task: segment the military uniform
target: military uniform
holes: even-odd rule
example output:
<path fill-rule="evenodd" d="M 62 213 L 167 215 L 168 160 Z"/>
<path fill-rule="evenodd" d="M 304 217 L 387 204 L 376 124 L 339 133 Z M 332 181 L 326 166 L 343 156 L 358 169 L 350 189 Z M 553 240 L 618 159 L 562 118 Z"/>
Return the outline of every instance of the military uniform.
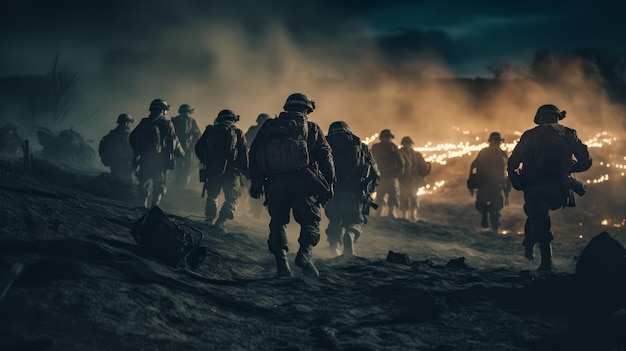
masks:
<path fill-rule="evenodd" d="M 172 118 L 172 123 L 174 127 L 176 134 L 185 153 L 184 157 L 180 159 L 173 171 L 173 181 L 172 185 L 177 189 L 186 189 L 192 176 L 196 175 L 197 165 L 197 160 L 194 155 L 193 149 L 197 141 L 201 136 L 201 132 L 195 120 L 191 116 L 195 110 L 185 103 L 179 107 L 179 115 Z"/>
<path fill-rule="evenodd" d="M 527 216 L 524 239 L 525 255 L 528 259 L 534 259 L 534 245 L 539 242 L 540 252 L 542 257 L 539 270 L 550 271 L 552 267 L 552 249 L 550 244 L 553 239 L 549 211 L 565 207 L 567 198 L 570 194 L 569 190 L 570 182 L 569 173 L 574 172 L 582 172 L 588 170 L 593 164 L 586 145 L 579 139 L 575 130 L 561 125 L 557 122 L 565 117 L 565 111 L 560 111 L 555 105 L 542 105 L 537 111 L 534 121 L 538 126 L 523 133 L 518 143 L 509 158 L 507 171 L 512 183 L 516 190 L 523 190 L 525 203 L 524 210 Z M 554 155 L 561 155 L 553 160 L 543 149 L 555 151 Z M 558 171 L 547 173 L 546 168 L 555 167 Z M 523 166 L 519 172 L 517 170 L 523 162 Z M 544 145 L 550 145 L 547 149 Z M 576 159 L 574 163 L 572 156 Z"/>
<path fill-rule="evenodd" d="M 334 197 L 325 205 L 325 213 L 329 221 L 326 231 L 328 243 L 333 254 L 341 255 L 343 246 L 343 255 L 349 257 L 355 254 L 354 244 L 362 234 L 362 227 L 366 220 L 363 213 L 364 197 L 367 191 L 364 187 L 373 182 L 370 191 L 379 183 L 380 175 L 376 163 L 370 153 L 366 144 L 362 143 L 358 137 L 353 134 L 345 122 L 340 121 L 330 124 L 327 140 L 331 147 L 335 164 L 337 180 L 334 187 Z M 341 162 L 346 163 L 347 167 L 340 167 Z M 357 158 L 352 161 L 345 158 Z"/>
<path fill-rule="evenodd" d="M 309 171 L 301 169 L 270 174 L 264 174 L 260 167 L 263 161 L 259 155 L 259 150 L 264 148 L 278 138 L 273 132 L 281 124 L 303 125 L 307 130 L 305 142 L 309 160 L 308 167 L 311 174 L 315 174 L 319 171 L 319 175 L 327 184 L 332 184 L 335 178 L 333 161 L 330 147 L 327 142 L 321 129 L 317 124 L 308 120 L 307 114 L 312 112 L 314 108 L 314 102 L 304 95 L 298 93 L 289 96 L 284 106 L 285 111 L 280 114 L 277 118 L 268 120 L 262 126 L 250 148 L 250 169 L 252 185 L 249 192 L 253 198 L 258 198 L 265 190 L 265 199 L 270 217 L 268 246 L 269 250 L 276 258 L 278 276 L 290 276 L 291 274 L 286 258 L 288 247 L 286 227 L 290 220 L 290 212 L 293 211 L 294 218 L 301 228 L 298 241 L 300 245 L 296 259 L 296 265 L 302 268 L 305 274 L 318 276 L 319 273 L 312 260 L 312 249 L 320 240 L 319 223 L 321 219 L 320 206 L 320 201 L 326 201 L 320 196 L 310 195 L 311 184 L 306 181 L 304 176 Z M 278 157 L 281 155 L 268 155 L 268 157 Z"/>
<path fill-rule="evenodd" d="M 240 197 L 241 177 L 249 175 L 248 154 L 248 148 L 246 139 L 241 129 L 237 128 L 235 124 L 240 118 L 230 110 L 222 110 L 218 115 L 213 126 L 208 127 L 200 138 L 195 147 L 197 155 L 206 166 L 207 178 L 204 185 L 207 197 L 205 208 L 206 221 L 212 223 L 218 217 L 214 224 L 217 229 L 225 230 L 224 226 L 226 221 L 234 218 L 238 198 Z M 218 216 L 217 212 L 218 206 L 218 195 L 223 191 L 225 199 Z M 216 142 L 229 145 L 215 145 Z M 216 154 L 214 150 L 223 150 Z"/>
<path fill-rule="evenodd" d="M 157 206 L 166 192 L 167 171 L 174 167 L 176 157 L 184 157 L 184 151 L 180 144 L 171 121 L 165 118 L 165 114 L 169 107 L 167 103 L 159 98 L 151 103 L 150 109 L 151 115 L 142 119 L 139 124 L 129 135 L 129 142 L 133 148 L 134 158 L 134 163 L 137 167 L 136 175 L 139 181 L 138 197 L 144 207 L 148 207 L 150 195 L 152 195 L 152 206 Z M 154 127 L 158 128 L 156 135 L 159 140 L 152 140 Z M 150 145 L 146 144 L 149 138 Z"/>
<path fill-rule="evenodd" d="M 403 173 L 399 178 L 399 208 L 405 219 L 417 220 L 417 212 L 419 205 L 417 192 L 419 187 L 425 184 L 424 178 L 419 174 L 423 167 L 430 168 L 430 164 L 426 161 L 421 153 L 413 149 L 414 143 L 410 137 L 403 137 L 401 144 L 402 146 L 399 151 L 403 158 L 404 162 Z"/>
<path fill-rule="evenodd" d="M 395 218 L 394 210 L 399 206 L 399 178 L 403 172 L 403 161 L 397 146 L 390 140 L 394 137 L 387 128 L 380 133 L 380 141 L 372 146 L 372 155 L 378 166 L 381 174 L 381 178 L 376 193 L 376 198 L 380 204 L 385 205 L 388 209 L 387 216 Z"/>
<path fill-rule="evenodd" d="M 132 166 L 133 150 L 129 142 L 129 138 L 130 130 L 129 125 L 135 120 L 127 114 L 119 114 L 117 121 L 118 126 L 101 139 L 99 146 L 99 154 L 104 165 L 110 167 L 112 176 L 120 182 L 128 184 L 132 184 L 133 180 L 133 171 Z"/>
<path fill-rule="evenodd" d="M 508 157 L 505 151 L 500 148 L 500 145 L 504 140 L 498 132 L 492 132 L 488 140 L 490 145 L 480 151 L 470 167 L 470 174 L 475 170 L 481 179 L 481 184 L 477 191 L 476 195 L 475 208 L 482 214 L 481 223 L 482 227 L 487 228 L 490 222 L 493 231 L 498 234 L 501 224 L 500 219 L 502 210 L 505 203 L 505 199 L 511 191 L 511 185 L 506 176 L 506 165 Z"/>
<path fill-rule="evenodd" d="M 271 118 L 268 114 L 262 113 L 257 116 L 256 123 L 258 124 L 249 127 L 245 134 L 246 141 L 248 142 L 248 145 L 251 145 L 257 135 L 259 130 L 265 121 Z M 247 200 L 253 217 L 259 219 L 263 213 L 265 208 L 262 201 L 257 199 L 250 198 L 247 194 Z M 245 184 L 249 187 L 249 182 Z"/>

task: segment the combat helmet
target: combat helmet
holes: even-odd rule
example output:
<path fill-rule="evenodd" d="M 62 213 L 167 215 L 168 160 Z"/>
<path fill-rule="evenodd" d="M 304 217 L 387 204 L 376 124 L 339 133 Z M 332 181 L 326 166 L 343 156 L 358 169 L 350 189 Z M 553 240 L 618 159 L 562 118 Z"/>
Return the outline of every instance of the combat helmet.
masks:
<path fill-rule="evenodd" d="M 554 105 L 550 104 L 546 104 L 539 107 L 534 118 L 534 123 L 537 124 L 554 123 L 565 118 L 566 111 L 561 111 Z"/>
<path fill-rule="evenodd" d="M 161 109 L 165 110 L 169 110 L 170 105 L 164 100 L 162 99 L 156 99 L 152 101 L 149 108 L 149 111 L 157 110 L 161 110 Z"/>
<path fill-rule="evenodd" d="M 379 137 L 380 139 L 388 137 L 392 139 L 396 137 L 391 133 L 392 132 L 388 129 L 384 129 L 380 132 Z"/>
<path fill-rule="evenodd" d="M 301 93 L 294 93 L 289 96 L 286 101 L 283 107 L 285 111 L 289 111 L 294 109 L 299 110 L 303 109 L 301 107 L 306 107 L 307 113 L 312 113 L 315 108 L 315 102 L 307 97 L 307 96 Z"/>
<path fill-rule="evenodd" d="M 192 114 L 195 110 L 195 108 L 193 108 L 188 104 L 183 104 L 179 106 L 178 113 L 189 112 L 187 113 Z"/>
<path fill-rule="evenodd" d="M 235 114 L 232 110 L 226 109 L 224 109 L 219 112 L 217 116 L 216 121 L 220 121 L 227 120 L 235 122 L 239 121 L 240 116 Z"/>
<path fill-rule="evenodd" d="M 499 132 L 493 132 L 489 135 L 488 142 L 503 142 L 504 140 Z"/>
<path fill-rule="evenodd" d="M 256 121 L 257 124 L 261 124 L 265 122 L 267 120 L 271 118 L 269 115 L 265 113 L 262 113 L 257 116 Z"/>
<path fill-rule="evenodd" d="M 406 136 L 401 139 L 401 143 L 399 144 L 403 145 L 407 144 L 411 145 L 415 144 L 414 143 L 410 136 Z"/>
<path fill-rule="evenodd" d="M 336 121 L 332 123 L 331 123 L 329 127 L 328 134 L 338 133 L 345 132 L 350 132 L 351 130 L 347 123 L 344 121 Z"/>
<path fill-rule="evenodd" d="M 123 113 L 119 115 L 117 119 L 117 124 L 127 123 L 132 123 L 134 122 L 134 118 L 133 118 L 129 115 L 125 113 Z"/>

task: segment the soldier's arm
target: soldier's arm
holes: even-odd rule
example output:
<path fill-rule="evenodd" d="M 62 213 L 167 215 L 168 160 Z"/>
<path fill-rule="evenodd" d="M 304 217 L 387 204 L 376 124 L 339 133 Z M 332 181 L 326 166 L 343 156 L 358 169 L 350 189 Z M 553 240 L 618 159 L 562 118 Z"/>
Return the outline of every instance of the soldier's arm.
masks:
<path fill-rule="evenodd" d="M 523 157 L 527 151 L 529 142 L 528 141 L 528 137 L 526 132 L 521 137 L 519 143 L 515 147 L 510 156 L 507 163 L 507 174 L 510 176 L 520 165 L 523 161 Z"/>
<path fill-rule="evenodd" d="M 264 142 L 266 133 L 266 125 L 269 125 L 269 123 L 264 123 L 260 128 L 256 136 L 252 142 L 249 149 L 249 167 L 250 179 L 261 181 L 263 180 L 263 176 L 258 168 L 256 157 L 258 148 L 260 147 L 260 144 Z"/>
<path fill-rule="evenodd" d="M 202 133 L 195 119 L 192 119 L 192 124 L 191 137 L 192 143 L 194 143 L 200 138 Z"/>
<path fill-rule="evenodd" d="M 185 153 L 176 133 L 173 125 L 171 121 L 169 122 L 168 123 L 168 128 L 169 142 L 172 145 L 168 145 L 168 149 L 171 150 L 171 153 L 177 156 L 182 157 L 186 154 Z"/>
<path fill-rule="evenodd" d="M 591 167 L 592 163 L 592 159 L 589 153 L 587 146 L 577 137 L 574 131 L 575 138 L 574 147 L 574 155 L 576 158 L 576 163 L 572 167 L 572 172 L 582 172 L 587 170 Z"/>
<path fill-rule="evenodd" d="M 330 185 L 335 182 L 335 171 L 333 159 L 332 154 L 332 150 L 319 126 L 313 123 L 311 123 L 314 127 L 309 129 L 313 129 L 315 138 L 315 146 L 313 150 L 315 154 L 315 159 L 322 174 Z"/>
<path fill-rule="evenodd" d="M 366 165 L 369 165 L 370 169 L 370 179 L 372 179 L 376 185 L 377 185 L 380 179 L 381 175 L 376 162 L 371 153 L 367 145 L 366 144 L 362 144 L 363 149 L 365 158 Z"/>

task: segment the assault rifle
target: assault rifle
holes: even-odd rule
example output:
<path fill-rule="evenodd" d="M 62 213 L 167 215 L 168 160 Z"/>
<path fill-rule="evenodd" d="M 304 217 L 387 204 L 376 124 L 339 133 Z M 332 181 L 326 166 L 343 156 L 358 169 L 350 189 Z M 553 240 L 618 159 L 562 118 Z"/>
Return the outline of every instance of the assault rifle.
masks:
<path fill-rule="evenodd" d="M 362 213 L 364 216 L 368 216 L 370 212 L 370 208 L 377 209 L 379 208 L 379 205 L 374 202 L 371 196 L 375 189 L 378 184 L 378 180 L 376 176 L 372 171 L 371 166 L 367 165 L 364 169 L 361 179 L 361 185 L 362 207 Z"/>

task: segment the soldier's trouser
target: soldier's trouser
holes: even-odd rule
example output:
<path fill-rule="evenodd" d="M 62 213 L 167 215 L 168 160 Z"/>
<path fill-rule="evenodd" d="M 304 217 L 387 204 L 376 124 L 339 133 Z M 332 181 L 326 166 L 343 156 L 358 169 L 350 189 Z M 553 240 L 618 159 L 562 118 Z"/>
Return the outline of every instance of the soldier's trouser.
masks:
<path fill-rule="evenodd" d="M 378 187 L 376 189 L 376 199 L 380 205 L 387 205 L 390 207 L 397 207 L 399 204 L 399 186 L 397 177 L 386 177 L 382 176 L 380 180 Z M 385 201 L 385 195 L 387 195 L 387 199 Z"/>
<path fill-rule="evenodd" d="M 525 201 L 524 208 L 527 218 L 525 225 L 525 231 L 524 246 L 531 246 L 537 243 L 550 243 L 553 239 L 553 235 L 551 231 L 551 224 L 549 211 L 558 209 L 562 207 L 564 203 L 563 191 L 559 183 L 553 184 L 538 184 L 529 186 L 524 189 L 524 199 Z"/>
<path fill-rule="evenodd" d="M 342 243 L 344 231 L 350 231 L 355 233 L 355 242 L 362 233 L 362 226 L 365 221 L 361 212 L 362 208 L 362 201 L 360 197 L 355 195 L 337 193 L 333 199 L 325 205 L 325 214 L 330 221 L 326 230 L 328 243 Z"/>
<path fill-rule="evenodd" d="M 298 241 L 300 245 L 300 251 L 310 252 L 313 246 L 317 245 L 320 239 L 319 223 L 321 219 L 321 215 L 317 198 L 313 196 L 308 196 L 304 195 L 305 185 L 303 184 L 302 177 L 297 174 L 281 174 L 269 179 L 265 185 L 266 199 L 269 214 L 271 218 L 269 225 L 270 232 L 268 242 L 269 251 L 275 254 L 279 252 L 283 249 L 288 251 L 288 243 L 286 231 L 286 226 L 290 220 L 290 212 L 293 211 L 293 215 L 295 220 L 301 227 Z"/>
<path fill-rule="evenodd" d="M 206 186 L 206 191 L 207 199 L 205 207 L 205 216 L 207 220 L 212 220 L 216 218 L 217 214 L 218 201 L 217 199 L 221 191 L 223 191 L 225 200 L 220 210 L 219 217 L 225 219 L 233 219 L 237 204 L 237 201 L 240 195 L 240 176 L 228 172 L 223 175 L 217 176 L 209 176 Z"/>
<path fill-rule="evenodd" d="M 185 150 L 186 153 L 184 157 L 177 162 L 173 171 L 173 175 L 172 179 L 174 187 L 178 189 L 186 189 L 191 179 L 195 174 L 192 174 L 193 168 L 193 163 L 191 158 L 194 152 L 190 150 Z"/>
<path fill-rule="evenodd" d="M 164 167 L 159 169 L 156 163 L 140 163 L 139 168 L 136 174 L 139 182 L 139 186 L 138 195 L 141 200 L 146 200 L 151 194 L 153 199 L 153 200 L 165 194 L 167 190 L 166 184 L 167 176 L 167 171 Z"/>
<path fill-rule="evenodd" d="M 488 211 L 490 221 L 493 229 L 501 227 L 500 219 L 502 210 L 504 206 L 504 197 L 502 188 L 498 186 L 499 187 L 483 188 L 477 190 L 475 206 L 479 213 L 483 213 L 483 211 Z"/>
<path fill-rule="evenodd" d="M 418 204 L 417 187 L 411 182 L 399 182 L 399 209 L 402 211 L 410 211 L 414 209 L 418 208 Z"/>

